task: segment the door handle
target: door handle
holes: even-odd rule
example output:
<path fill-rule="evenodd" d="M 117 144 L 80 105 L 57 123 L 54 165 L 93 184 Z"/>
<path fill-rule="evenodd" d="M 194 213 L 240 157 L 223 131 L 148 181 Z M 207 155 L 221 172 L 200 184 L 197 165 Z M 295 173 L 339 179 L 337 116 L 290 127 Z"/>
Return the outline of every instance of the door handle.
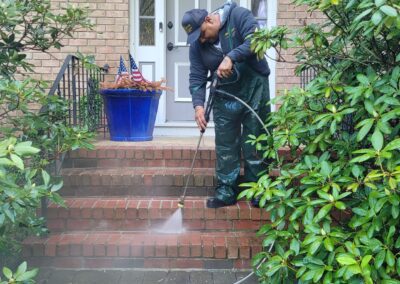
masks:
<path fill-rule="evenodd" d="M 173 51 L 171 50 L 178 48 L 175 46 L 174 45 L 172 42 L 170 42 L 167 44 L 167 48 L 169 51 Z"/>

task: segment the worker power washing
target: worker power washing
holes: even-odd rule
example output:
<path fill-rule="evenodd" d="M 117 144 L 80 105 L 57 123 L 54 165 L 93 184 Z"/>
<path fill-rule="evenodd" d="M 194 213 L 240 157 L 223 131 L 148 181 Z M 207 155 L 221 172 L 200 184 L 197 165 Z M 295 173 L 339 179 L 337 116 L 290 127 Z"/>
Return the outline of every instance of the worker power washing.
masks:
<path fill-rule="evenodd" d="M 195 113 L 195 120 L 201 132 L 199 143 L 207 125 L 211 109 L 213 110 L 213 116 L 215 127 L 216 163 L 216 177 L 217 183 L 214 196 L 207 199 L 207 208 L 216 208 L 236 204 L 239 191 L 240 161 L 242 152 L 244 159 L 244 182 L 257 181 L 257 174 L 265 169 L 265 165 L 256 153 L 256 149 L 251 145 L 245 142 L 250 134 L 259 135 L 264 131 L 262 122 L 270 111 L 269 104 L 269 90 L 268 77 L 270 72 L 266 59 L 258 60 L 256 56 L 250 49 L 250 40 L 246 37 L 253 33 L 258 25 L 256 20 L 250 11 L 230 1 L 211 13 L 201 9 L 193 9 L 185 13 L 182 19 L 182 25 L 188 36 L 187 41 L 190 46 L 189 55 L 190 63 L 189 86 Z M 204 108 L 206 91 L 207 78 L 208 72 L 215 73 L 219 78 L 212 81 L 209 100 L 207 109 Z M 178 206 L 183 207 L 187 185 Z M 258 206 L 258 201 L 252 200 L 253 206 Z"/>

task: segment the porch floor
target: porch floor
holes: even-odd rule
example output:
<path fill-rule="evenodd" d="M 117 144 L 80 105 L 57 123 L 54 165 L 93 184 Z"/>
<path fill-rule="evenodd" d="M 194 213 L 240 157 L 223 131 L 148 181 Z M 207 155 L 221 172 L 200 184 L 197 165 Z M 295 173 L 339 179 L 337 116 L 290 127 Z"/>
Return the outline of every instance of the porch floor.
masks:
<path fill-rule="evenodd" d="M 170 147 L 170 146 L 179 147 L 186 146 L 184 147 L 191 146 L 196 147 L 198 142 L 199 136 L 193 137 L 187 137 L 165 136 L 155 136 L 152 141 L 111 141 L 108 137 L 104 138 L 101 134 L 93 144 L 96 146 L 133 146 L 135 145 L 143 147 L 161 146 Z M 205 148 L 214 148 L 215 144 L 214 139 L 216 138 L 209 136 L 204 136 L 200 144 L 200 147 Z"/>

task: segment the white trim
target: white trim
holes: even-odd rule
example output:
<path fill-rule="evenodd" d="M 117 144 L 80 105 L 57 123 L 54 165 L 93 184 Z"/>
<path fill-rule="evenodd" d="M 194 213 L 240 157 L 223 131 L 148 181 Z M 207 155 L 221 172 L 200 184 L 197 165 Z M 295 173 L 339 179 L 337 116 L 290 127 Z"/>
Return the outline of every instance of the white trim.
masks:
<path fill-rule="evenodd" d="M 274 97 L 275 99 L 276 91 L 276 54 L 275 50 L 271 48 L 267 51 L 267 55 L 274 60 L 268 59 L 267 59 L 270 69 L 271 72 L 269 78 L 270 97 L 271 101 Z M 267 14 L 267 28 L 270 29 L 275 26 L 276 26 L 277 18 L 277 10 L 278 12 L 277 6 L 278 0 L 268 0 L 267 3 L 268 3 Z M 273 104 L 272 106 L 271 104 L 271 111 L 275 111 L 277 107 Z"/>
<path fill-rule="evenodd" d="M 138 2 L 134 0 L 130 0 L 129 3 L 129 45 L 128 49 L 130 50 L 132 54 L 135 54 L 135 32 L 135 28 L 136 24 L 134 19 L 137 17 L 135 17 L 136 5 L 134 5 Z"/>
<path fill-rule="evenodd" d="M 199 135 L 199 130 L 195 122 L 168 122 L 161 124 L 156 124 L 155 126 L 153 136 L 172 136 L 191 137 Z M 204 136 L 208 136 L 213 137 L 215 136 L 215 130 L 214 123 L 210 122 L 207 127 L 207 129 L 204 134 Z"/>
<path fill-rule="evenodd" d="M 177 102 L 190 102 L 193 100 L 190 98 L 183 98 L 179 97 L 179 80 L 176 78 L 179 78 L 179 67 L 189 67 L 191 63 L 187 62 L 175 62 L 174 67 L 174 79 L 175 77 L 174 84 L 174 101 Z"/>
<path fill-rule="evenodd" d="M 166 44 L 166 31 L 167 27 L 166 22 L 166 1 L 168 0 L 155 0 L 158 4 L 161 7 L 155 11 L 162 11 L 162 15 L 159 17 L 163 24 L 163 31 L 161 47 L 162 46 L 160 53 L 161 53 L 162 62 L 160 62 L 160 66 L 159 67 L 163 74 L 162 78 L 166 78 Z M 160 97 L 159 106 L 157 115 L 156 120 L 157 123 L 165 122 L 166 120 L 166 106 L 167 98 L 166 100 L 167 93 L 168 92 L 164 91 L 164 95 Z M 161 108 L 160 106 L 161 103 Z"/>

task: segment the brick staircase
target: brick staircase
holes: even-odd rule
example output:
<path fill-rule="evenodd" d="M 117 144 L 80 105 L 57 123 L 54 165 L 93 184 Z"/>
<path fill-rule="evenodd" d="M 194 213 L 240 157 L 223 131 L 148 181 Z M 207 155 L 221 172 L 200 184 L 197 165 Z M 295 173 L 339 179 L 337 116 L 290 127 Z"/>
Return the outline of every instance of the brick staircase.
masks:
<path fill-rule="evenodd" d="M 206 208 L 206 197 L 213 194 L 215 157 L 213 141 L 205 139 L 199 151 L 193 176 L 190 180 L 185 205 L 182 210 L 184 233 L 162 234 L 158 230 L 177 209 L 178 197 L 182 194 L 197 141 L 190 139 L 155 138 L 152 142 L 134 143 L 100 141 L 96 143 L 96 149 L 91 151 L 81 150 L 70 153 L 64 164 L 63 172 L 64 186 L 60 192 L 66 201 L 67 208 L 50 205 L 48 209 L 48 226 L 51 233 L 47 238 L 30 237 L 24 241 L 24 256 L 32 266 L 64 268 L 156 268 L 237 269 L 250 268 L 251 257 L 262 250 L 261 241 L 255 233 L 260 226 L 268 220 L 268 214 L 263 210 L 251 207 L 247 201 L 241 201 L 233 206 L 216 209 Z"/>

